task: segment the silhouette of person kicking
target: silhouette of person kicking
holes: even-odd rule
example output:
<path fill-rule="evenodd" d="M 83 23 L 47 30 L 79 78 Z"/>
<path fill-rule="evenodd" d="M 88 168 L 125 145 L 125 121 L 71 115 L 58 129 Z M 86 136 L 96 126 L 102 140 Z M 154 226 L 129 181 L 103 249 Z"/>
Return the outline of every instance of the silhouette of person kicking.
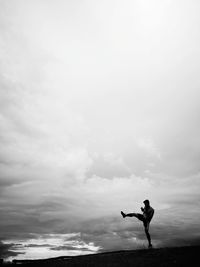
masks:
<path fill-rule="evenodd" d="M 149 228 L 150 222 L 154 214 L 154 210 L 150 205 L 149 199 L 148 201 L 147 199 L 143 201 L 144 205 L 145 205 L 143 209 L 143 207 L 141 207 L 141 212 L 142 210 L 143 214 L 137 213 L 131 213 L 125 214 L 122 210 L 121 212 L 121 216 L 122 214 L 123 218 L 128 217 L 135 217 L 141 221 L 143 222 L 144 227 L 146 236 L 149 244 L 149 248 L 151 248 L 152 247 L 150 234 L 149 233 Z"/>

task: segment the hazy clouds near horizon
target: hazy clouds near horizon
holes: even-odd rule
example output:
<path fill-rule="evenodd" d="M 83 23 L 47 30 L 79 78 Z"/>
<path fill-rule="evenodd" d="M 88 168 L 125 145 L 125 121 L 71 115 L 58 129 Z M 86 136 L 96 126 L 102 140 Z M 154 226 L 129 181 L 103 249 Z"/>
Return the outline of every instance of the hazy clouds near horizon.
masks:
<path fill-rule="evenodd" d="M 142 230 L 136 221 L 125 222 L 117 218 L 120 210 L 138 211 L 144 199 L 148 197 L 157 211 L 152 228 L 156 245 L 180 243 L 187 244 L 198 239 L 199 226 L 199 196 L 200 176 L 199 172 L 200 148 L 200 88 L 199 72 L 200 68 L 200 20 L 199 15 L 200 5 L 199 1 L 138 1 L 90 1 L 30 1 L 20 0 L 16 1 L 0 1 L 0 71 L 0 217 L 0 236 L 5 248 L 24 239 L 18 251 L 23 252 L 23 244 L 30 247 L 29 238 L 46 238 L 42 246 L 52 238 L 62 240 L 61 245 L 55 239 L 50 252 L 77 247 L 87 251 L 95 251 L 99 249 L 119 249 L 125 247 L 141 246 L 145 241 Z M 74 233 L 74 244 L 66 243 L 71 233 Z"/>

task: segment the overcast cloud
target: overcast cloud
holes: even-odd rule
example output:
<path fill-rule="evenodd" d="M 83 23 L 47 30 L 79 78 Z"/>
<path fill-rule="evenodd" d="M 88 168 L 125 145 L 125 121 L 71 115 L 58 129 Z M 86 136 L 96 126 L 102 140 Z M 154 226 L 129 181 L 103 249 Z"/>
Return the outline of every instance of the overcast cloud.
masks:
<path fill-rule="evenodd" d="M 199 242 L 200 142 L 200 81 L 199 77 L 200 65 L 200 2 L 195 0 L 159 1 L 138 0 L 80 1 L 23 0 L 11 1 L 0 0 L 0 185 L 0 252 L 2 257 L 32 258 L 84 254 L 110 250 L 142 248 L 147 245 L 141 224 L 134 219 L 124 220 L 120 217 L 120 210 L 139 212 L 143 200 L 149 198 L 156 211 L 151 228 L 152 237 L 155 246 L 176 245 L 191 245 Z"/>

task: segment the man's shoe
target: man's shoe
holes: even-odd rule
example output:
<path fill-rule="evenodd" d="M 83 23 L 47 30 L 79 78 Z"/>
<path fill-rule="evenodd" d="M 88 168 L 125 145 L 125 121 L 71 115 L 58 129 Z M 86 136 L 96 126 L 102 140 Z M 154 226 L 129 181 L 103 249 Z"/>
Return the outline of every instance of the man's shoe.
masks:
<path fill-rule="evenodd" d="M 121 210 L 121 214 L 124 219 L 126 216 L 124 212 L 122 211 Z"/>

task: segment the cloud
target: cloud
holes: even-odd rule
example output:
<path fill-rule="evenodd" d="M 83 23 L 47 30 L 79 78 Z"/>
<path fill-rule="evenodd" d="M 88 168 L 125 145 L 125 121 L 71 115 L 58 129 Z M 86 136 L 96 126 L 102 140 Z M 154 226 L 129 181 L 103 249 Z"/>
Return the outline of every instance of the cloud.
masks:
<path fill-rule="evenodd" d="M 25 239 L 21 238 L 18 244 L 15 240 L 6 240 L 4 246 L 2 244 L 2 251 L 4 247 L 5 249 L 11 248 L 13 253 L 9 253 L 5 254 L 11 261 L 14 257 L 17 259 L 21 259 L 26 258 L 31 259 L 36 257 L 36 255 L 40 255 L 41 258 L 47 258 L 47 255 L 52 256 L 60 256 L 64 254 L 71 255 L 85 254 L 89 253 L 93 253 L 97 252 L 99 248 L 91 242 L 87 243 L 75 238 L 81 235 L 78 233 L 73 233 L 69 234 L 55 234 L 33 235 L 31 239 Z"/>
<path fill-rule="evenodd" d="M 60 251 L 58 250 L 66 251 L 64 250 L 70 251 L 74 251 L 72 250 L 79 251 L 87 251 L 88 253 L 94 251 L 87 248 L 83 247 L 66 246 L 59 246 L 57 247 L 51 248 L 51 250 L 52 250 Z"/>
<path fill-rule="evenodd" d="M 88 172 L 88 176 L 92 176 L 95 175 L 100 177 L 104 177 L 110 179 L 114 177 L 123 177 L 127 176 L 131 174 L 131 170 L 122 157 L 117 155 L 110 152 L 108 152 L 103 155 L 99 155 L 95 154 L 93 156 L 93 163 L 90 168 Z"/>
<path fill-rule="evenodd" d="M 161 156 L 157 148 L 156 148 L 154 143 L 153 140 L 149 139 L 141 138 L 138 141 L 138 146 L 146 151 L 147 156 L 152 156 L 158 158 L 159 160 Z"/>
<path fill-rule="evenodd" d="M 1 241 L 0 242 L 0 257 L 2 258 L 13 257 L 19 255 L 17 254 L 22 254 L 24 253 L 20 253 L 13 251 L 13 250 L 15 246 L 15 244 L 6 244 Z"/>

